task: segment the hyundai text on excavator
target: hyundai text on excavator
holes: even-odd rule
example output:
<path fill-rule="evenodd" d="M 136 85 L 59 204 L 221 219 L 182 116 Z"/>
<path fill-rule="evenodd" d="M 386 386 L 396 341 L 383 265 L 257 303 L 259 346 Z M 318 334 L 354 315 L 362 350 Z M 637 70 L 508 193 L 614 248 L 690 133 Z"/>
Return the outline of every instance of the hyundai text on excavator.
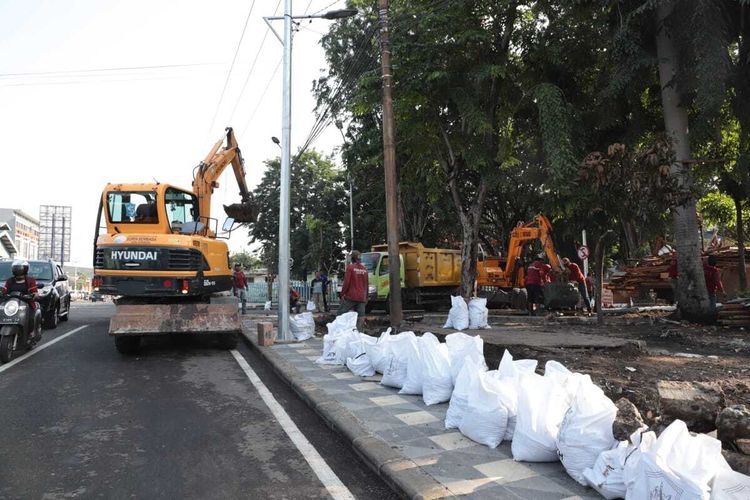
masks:
<path fill-rule="evenodd" d="M 490 305 L 507 305 L 519 309 L 526 309 L 527 298 L 525 288 L 525 265 L 531 261 L 531 254 L 536 255 L 538 248 L 531 252 L 529 247 L 538 246 L 546 255 L 554 276 L 560 277 L 564 275 L 562 262 L 554 246 L 551 222 L 542 214 L 534 217 L 532 221 L 518 224 L 511 232 L 507 255 L 502 259 L 496 256 L 482 256 L 477 265 L 477 284 L 479 296 L 487 298 Z M 580 293 L 570 284 L 558 280 L 544 285 L 545 305 L 548 309 L 574 308 L 580 300 Z"/>
<path fill-rule="evenodd" d="M 114 337 L 116 347 L 121 353 L 130 354 L 139 351 L 141 336 L 164 335 L 178 333 L 215 334 L 223 348 L 234 348 L 241 328 L 236 299 L 225 293 L 232 288 L 232 274 L 226 242 L 235 224 L 255 222 L 258 210 L 246 185 L 244 163 L 232 129 L 227 127 L 225 136 L 217 142 L 206 157 L 193 171 L 192 191 L 162 183 L 108 184 L 102 192 L 97 219 L 97 233 L 94 244 L 94 289 L 100 293 L 116 296 L 116 312 L 110 321 L 109 334 Z M 217 218 L 211 218 L 211 196 L 223 171 L 231 164 L 240 190 L 241 203 L 223 207 L 228 217 L 220 229 Z"/>

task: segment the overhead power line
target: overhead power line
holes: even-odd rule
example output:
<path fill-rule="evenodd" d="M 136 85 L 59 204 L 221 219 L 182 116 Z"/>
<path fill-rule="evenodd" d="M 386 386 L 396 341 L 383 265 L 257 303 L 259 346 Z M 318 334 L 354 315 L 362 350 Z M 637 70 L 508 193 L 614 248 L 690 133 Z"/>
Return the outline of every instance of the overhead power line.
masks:
<path fill-rule="evenodd" d="M 141 66 L 133 66 L 89 69 L 51 71 L 9 73 L 0 73 L 0 78 L 8 78 L 44 76 L 62 76 L 75 74 L 85 76 L 84 73 L 100 73 L 126 71 L 131 71 L 154 70 L 167 69 L 211 66 L 221 64 L 219 63 L 194 63 L 190 64 L 177 64 L 163 65 Z"/>

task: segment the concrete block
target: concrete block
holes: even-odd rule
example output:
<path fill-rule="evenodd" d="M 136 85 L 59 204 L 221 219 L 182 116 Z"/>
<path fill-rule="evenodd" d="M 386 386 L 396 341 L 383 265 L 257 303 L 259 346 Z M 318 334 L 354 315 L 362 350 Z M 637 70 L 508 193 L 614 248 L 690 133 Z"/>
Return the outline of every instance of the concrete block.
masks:
<path fill-rule="evenodd" d="M 269 346 L 273 345 L 276 338 L 276 333 L 271 322 L 258 322 L 257 325 L 258 342 L 257 342 L 259 346 Z"/>
<path fill-rule="evenodd" d="M 725 401 L 724 395 L 718 384 L 705 382 L 658 381 L 657 386 L 662 422 L 667 424 L 677 419 L 683 420 L 692 432 L 710 432 L 716 428 L 716 419 Z"/>

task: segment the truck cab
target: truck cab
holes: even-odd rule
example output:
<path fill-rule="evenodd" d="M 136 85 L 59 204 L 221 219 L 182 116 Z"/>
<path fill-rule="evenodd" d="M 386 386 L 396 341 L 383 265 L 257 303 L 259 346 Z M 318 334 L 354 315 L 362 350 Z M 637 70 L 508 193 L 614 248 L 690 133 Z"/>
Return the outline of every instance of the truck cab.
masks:
<path fill-rule="evenodd" d="M 361 261 L 368 271 L 368 308 L 371 309 L 378 304 L 385 304 L 388 300 L 390 289 L 390 274 L 389 257 L 387 252 L 369 252 L 362 254 Z M 405 288 L 405 269 L 403 255 L 400 255 L 400 272 L 401 288 Z"/>

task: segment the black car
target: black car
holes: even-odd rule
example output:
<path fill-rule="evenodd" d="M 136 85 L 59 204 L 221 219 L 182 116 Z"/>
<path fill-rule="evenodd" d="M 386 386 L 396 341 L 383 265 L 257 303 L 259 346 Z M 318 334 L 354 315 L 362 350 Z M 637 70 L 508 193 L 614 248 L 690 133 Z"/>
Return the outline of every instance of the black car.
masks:
<path fill-rule="evenodd" d="M 39 292 L 39 302 L 41 307 L 44 326 L 48 328 L 55 328 L 60 321 L 65 321 L 69 320 L 71 297 L 67 278 L 60 265 L 51 260 L 29 260 L 29 276 L 35 279 Z M 12 275 L 12 260 L 1 260 L 0 265 L 0 285 L 4 284 Z"/>

